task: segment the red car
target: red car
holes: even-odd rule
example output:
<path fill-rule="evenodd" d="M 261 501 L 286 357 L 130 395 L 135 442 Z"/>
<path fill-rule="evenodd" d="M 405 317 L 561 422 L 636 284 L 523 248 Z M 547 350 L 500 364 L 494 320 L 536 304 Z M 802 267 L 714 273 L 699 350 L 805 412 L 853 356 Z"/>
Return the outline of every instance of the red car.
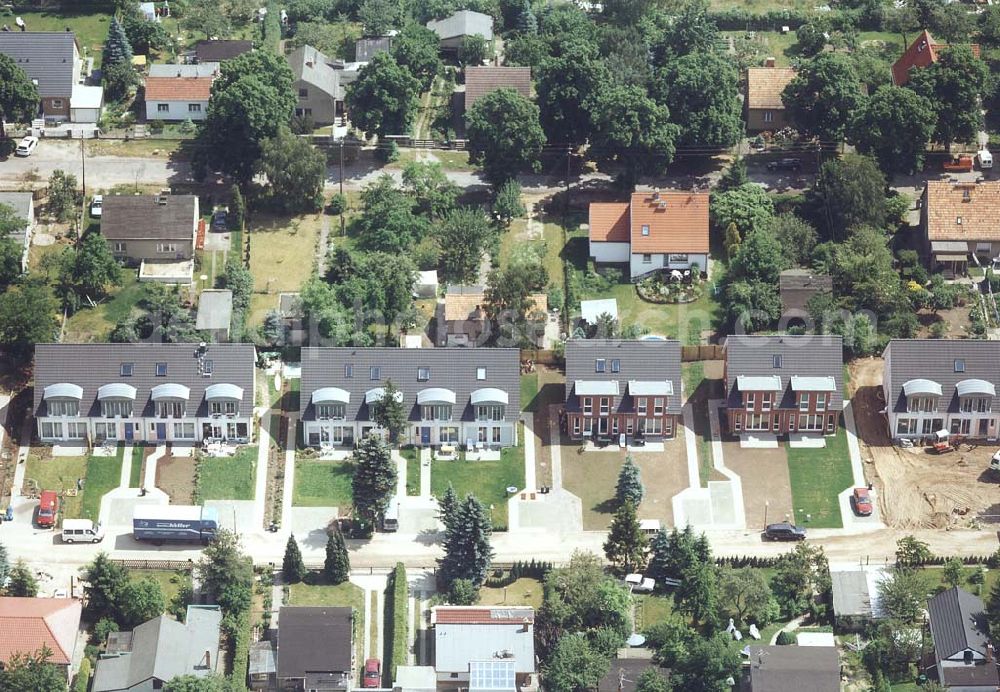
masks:
<path fill-rule="evenodd" d="M 376 658 L 371 658 L 366 660 L 364 668 L 363 681 L 362 687 L 366 689 L 371 688 L 381 688 L 381 679 L 380 660 Z"/>
<path fill-rule="evenodd" d="M 856 513 L 860 516 L 870 516 L 873 511 L 873 506 L 868 488 L 861 487 L 854 489 L 852 499 L 853 506 Z"/>
<path fill-rule="evenodd" d="M 41 493 L 37 517 L 37 526 L 44 528 L 50 528 L 54 527 L 59 510 L 59 495 L 54 491 L 50 491 L 46 490 Z"/>

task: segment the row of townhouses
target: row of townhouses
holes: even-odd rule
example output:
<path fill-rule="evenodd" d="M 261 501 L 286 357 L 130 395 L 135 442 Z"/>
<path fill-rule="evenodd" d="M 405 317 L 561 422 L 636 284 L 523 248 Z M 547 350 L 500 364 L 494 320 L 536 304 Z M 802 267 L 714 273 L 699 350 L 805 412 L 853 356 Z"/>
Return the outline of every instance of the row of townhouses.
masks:
<path fill-rule="evenodd" d="M 34 405 L 38 437 L 45 442 L 85 440 L 93 444 L 111 440 L 143 442 L 251 441 L 254 425 L 256 352 L 250 344 L 47 344 L 36 347 Z M 302 349 L 300 412 L 305 444 L 316 447 L 349 446 L 378 427 L 373 412 L 391 386 L 407 420 L 401 443 L 425 446 L 454 445 L 492 449 L 516 445 L 521 409 L 518 349 L 462 348 L 411 349 L 310 347 Z M 660 440 L 677 435 L 684 396 L 681 374 L 681 345 L 675 340 L 596 340 L 570 340 L 566 346 L 566 387 L 561 421 L 569 438 L 620 441 Z M 835 434 L 844 404 L 842 344 L 840 336 L 733 336 L 726 341 L 722 423 L 728 434 Z M 926 438 L 942 430 L 961 436 L 995 439 L 998 435 L 1000 344 L 992 341 L 892 340 L 885 351 L 884 395 L 886 423 L 893 438 Z"/>

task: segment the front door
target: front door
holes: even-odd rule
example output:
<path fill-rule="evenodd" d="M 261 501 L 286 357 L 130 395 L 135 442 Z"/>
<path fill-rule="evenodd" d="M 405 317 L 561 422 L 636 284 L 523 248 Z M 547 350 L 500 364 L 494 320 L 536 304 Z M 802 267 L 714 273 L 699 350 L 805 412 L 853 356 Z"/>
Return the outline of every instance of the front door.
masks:
<path fill-rule="evenodd" d="M 156 423 L 156 432 L 157 440 L 162 441 L 166 439 L 167 432 L 167 428 L 166 423 Z"/>
<path fill-rule="evenodd" d="M 421 427 L 420 433 L 421 445 L 429 445 L 431 438 L 431 427 Z"/>
<path fill-rule="evenodd" d="M 124 435 L 126 441 L 132 441 L 134 438 L 133 427 L 133 423 L 126 422 L 124 425 Z"/>
<path fill-rule="evenodd" d="M 599 418 L 598 435 L 607 435 L 608 431 L 608 418 Z"/>

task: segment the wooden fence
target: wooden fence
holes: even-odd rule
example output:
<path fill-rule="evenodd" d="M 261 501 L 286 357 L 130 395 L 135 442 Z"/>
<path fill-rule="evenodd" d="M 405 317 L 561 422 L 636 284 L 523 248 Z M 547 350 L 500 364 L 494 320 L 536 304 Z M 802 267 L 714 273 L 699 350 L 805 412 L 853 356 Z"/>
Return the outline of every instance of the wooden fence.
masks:
<path fill-rule="evenodd" d="M 195 567 L 195 563 L 190 560 L 157 560 L 135 559 L 112 559 L 111 562 L 125 567 L 129 569 L 149 570 L 190 571 Z"/>
<path fill-rule="evenodd" d="M 725 356 L 725 350 L 722 345 L 714 344 L 708 345 L 682 346 L 681 351 L 681 358 L 682 362 L 688 362 L 712 360 L 722 360 Z"/>

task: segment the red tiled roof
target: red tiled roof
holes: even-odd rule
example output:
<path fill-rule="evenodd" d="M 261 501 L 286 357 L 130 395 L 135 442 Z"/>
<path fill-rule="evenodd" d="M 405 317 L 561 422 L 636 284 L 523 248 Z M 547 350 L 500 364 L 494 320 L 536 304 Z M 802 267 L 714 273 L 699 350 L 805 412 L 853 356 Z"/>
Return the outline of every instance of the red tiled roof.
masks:
<path fill-rule="evenodd" d="M 637 192 L 632 194 L 631 209 L 631 253 L 709 253 L 709 195 L 705 193 L 667 191 L 652 193 Z M 642 233 L 643 226 L 649 226 L 648 236 Z"/>
<path fill-rule="evenodd" d="M 439 607 L 434 609 L 435 622 L 439 624 L 518 624 L 524 624 L 526 619 L 531 624 L 534 620 L 534 610 L 530 608 L 476 607 Z"/>
<path fill-rule="evenodd" d="M 910 45 L 901 57 L 891 67 L 893 82 L 898 86 L 904 86 L 909 80 L 909 71 L 914 68 L 925 68 L 936 62 L 939 58 L 941 52 L 949 48 L 948 44 L 936 43 L 928 31 L 924 29 Z M 978 58 L 980 57 L 980 45 L 971 43 L 970 47 L 974 55 Z"/>
<path fill-rule="evenodd" d="M 49 662 L 61 665 L 69 665 L 80 619 L 82 606 L 78 600 L 65 598 L 30 598 L 0 597 L 0 661 L 7 662 L 15 653 L 32 653 L 46 645 L 52 652 Z"/>
<path fill-rule="evenodd" d="M 796 70 L 792 68 L 774 67 L 762 67 L 747 69 L 747 108 L 752 109 L 766 109 L 773 110 L 784 109 L 782 94 L 786 87 L 796 75 Z"/>
<path fill-rule="evenodd" d="M 929 241 L 942 241 L 983 242 L 1000 240 L 1000 226 L 996 223 L 1000 215 L 1000 181 L 985 181 L 981 183 L 955 183 L 948 181 L 927 181 L 925 196 L 926 235 Z"/>
<path fill-rule="evenodd" d="M 214 78 L 210 77 L 147 77 L 145 84 L 145 100 L 162 101 L 208 101 L 211 93 L 211 88 Z"/>
<path fill-rule="evenodd" d="M 625 243 L 629 242 L 629 214 L 630 204 L 625 202 L 599 203 L 590 203 L 589 212 L 589 237 L 591 241 L 608 242 L 620 242 Z"/>

